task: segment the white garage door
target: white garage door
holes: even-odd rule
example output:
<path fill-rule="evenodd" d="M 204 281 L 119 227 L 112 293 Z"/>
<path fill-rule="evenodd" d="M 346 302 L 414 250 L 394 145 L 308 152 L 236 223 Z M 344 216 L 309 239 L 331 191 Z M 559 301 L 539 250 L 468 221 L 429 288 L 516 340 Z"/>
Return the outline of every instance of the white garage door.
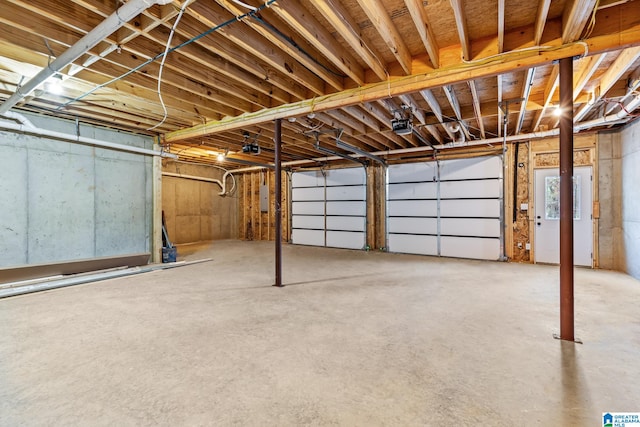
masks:
<path fill-rule="evenodd" d="M 292 177 L 292 243 L 297 244 L 354 249 L 364 249 L 366 238 L 366 174 L 364 168 L 350 168 L 318 171 L 293 172 Z"/>
<path fill-rule="evenodd" d="M 502 198 L 502 161 L 500 156 L 482 157 L 397 165 L 390 166 L 388 170 L 388 219 L 387 226 L 389 251 L 394 252 L 492 260 L 501 258 Z"/>

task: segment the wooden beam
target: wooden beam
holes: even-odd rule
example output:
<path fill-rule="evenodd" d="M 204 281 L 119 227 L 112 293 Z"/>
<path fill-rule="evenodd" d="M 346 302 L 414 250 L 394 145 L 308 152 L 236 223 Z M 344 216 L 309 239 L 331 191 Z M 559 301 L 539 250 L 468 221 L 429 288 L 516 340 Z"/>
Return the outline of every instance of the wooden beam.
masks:
<path fill-rule="evenodd" d="M 466 19 L 464 13 L 463 3 L 462 5 L 463 0 L 450 0 L 454 15 L 464 61 L 465 60 L 470 60 L 470 49 L 469 36 L 467 28 Z"/>
<path fill-rule="evenodd" d="M 563 22 L 562 39 L 563 43 L 567 43 L 575 41 L 579 39 L 588 23 L 594 11 L 597 0 L 569 0 L 566 5 L 563 12 Z"/>
<path fill-rule="evenodd" d="M 249 45 L 256 43 L 262 43 L 262 39 L 269 41 L 272 45 L 277 46 L 280 50 L 300 64 L 309 71 L 322 79 L 328 84 L 337 90 L 344 90 L 344 82 L 342 78 L 325 67 L 313 58 L 316 55 L 307 55 L 293 45 L 267 26 L 279 27 L 284 29 L 285 25 L 282 25 L 278 22 L 269 22 L 266 17 L 269 11 L 265 10 L 259 15 L 252 16 L 247 19 L 243 20 L 244 24 L 255 31 L 260 37 L 255 37 L 253 34 L 245 33 L 245 38 Z M 217 2 L 225 9 L 235 16 L 240 16 L 244 13 L 246 13 L 246 9 L 239 7 L 237 3 L 227 0 L 218 0 Z M 300 45 L 305 52 L 312 52 L 311 46 L 306 46 L 305 42 L 299 40 L 294 43 Z M 292 69 L 297 68 L 296 74 L 302 70 L 294 64 L 286 63 Z M 228 33 L 230 29 L 225 29 L 224 34 Z"/>
<path fill-rule="evenodd" d="M 538 112 L 532 128 L 533 132 L 539 127 L 546 110 L 551 104 L 552 99 L 558 87 L 559 83 L 559 66 L 556 64 L 554 64 L 553 68 L 547 83 L 544 94 L 544 104 L 542 109 Z"/>
<path fill-rule="evenodd" d="M 580 43 L 571 43 L 549 49 L 528 50 L 496 58 L 491 61 L 484 61 L 476 63 L 466 63 L 451 67 L 446 70 L 438 70 L 371 84 L 337 93 L 330 94 L 260 111 L 227 118 L 211 123 L 169 133 L 165 136 L 168 141 L 179 140 L 199 135 L 240 128 L 280 118 L 305 114 L 316 111 L 324 111 L 371 101 L 465 81 L 473 78 L 477 79 L 547 64 L 561 58 L 584 54 L 584 45 Z M 640 45 L 640 22 L 635 21 L 624 32 L 594 37 L 586 41 L 592 53 L 599 53 L 610 50 L 616 50 L 634 45 Z"/>
<path fill-rule="evenodd" d="M 288 52 L 283 50 L 275 50 L 269 40 L 251 35 L 246 28 L 230 25 L 225 27 L 225 31 L 216 34 L 225 38 L 227 43 L 231 42 L 235 50 L 240 48 L 270 65 L 280 72 L 318 95 L 326 94 L 324 80 L 304 66 Z M 190 7 L 190 14 L 210 27 L 215 27 L 216 23 L 225 22 L 234 17 L 231 13 L 223 9 L 215 2 L 206 4 L 197 2 Z"/>
<path fill-rule="evenodd" d="M 504 42 L 505 20 L 505 4 L 506 0 L 498 0 L 498 53 L 502 53 L 504 50 Z"/>
<path fill-rule="evenodd" d="M 607 55 L 606 52 L 581 59 L 580 68 L 574 77 L 573 100 L 575 102 L 579 95 L 591 78 Z"/>
<path fill-rule="evenodd" d="M 353 19 L 347 9 L 343 6 L 342 2 L 335 0 L 308 0 L 335 29 L 353 50 L 366 64 L 380 80 L 386 80 L 388 75 L 385 64 L 380 57 L 366 42 L 361 35 L 357 24 Z"/>
<path fill-rule="evenodd" d="M 603 98 L 607 93 L 637 59 L 640 58 L 640 46 L 623 50 L 616 59 L 599 79 L 599 84 L 595 92 L 598 94 L 594 95 L 593 103 L 585 103 L 577 112 L 574 116 L 574 122 L 578 122 L 584 117 L 585 117 L 595 104 Z"/>
<path fill-rule="evenodd" d="M 436 125 L 428 125 L 424 113 L 416 103 L 411 94 L 400 95 L 400 98 L 404 104 L 410 107 L 413 113 L 413 115 L 427 130 L 435 139 L 439 144 L 442 144 L 442 137 L 437 130 Z M 423 134 L 423 138 L 425 138 Z"/>
<path fill-rule="evenodd" d="M 497 79 L 497 113 L 498 117 L 497 130 L 497 136 L 500 137 L 502 136 L 503 122 L 504 120 L 502 108 L 503 94 L 503 76 L 498 74 Z"/>
<path fill-rule="evenodd" d="M 544 31 L 545 26 L 551 1 L 552 0 L 540 0 L 539 3 L 536 18 L 535 24 L 534 39 L 534 45 L 540 45 Z"/>
<path fill-rule="evenodd" d="M 429 56 L 431 62 L 435 69 L 439 67 L 439 50 L 425 11 L 422 0 L 405 0 L 405 4 L 411 16 L 422 41 Z"/>
<path fill-rule="evenodd" d="M 467 125 L 462 116 L 460 105 L 452 85 L 444 85 L 443 88 L 444 93 L 449 102 L 456 117 L 459 122 L 460 127 L 465 134 L 467 139 L 471 139 L 471 135 L 468 130 Z"/>
<path fill-rule="evenodd" d="M 440 123 L 444 123 L 441 107 L 432 91 L 429 89 L 424 89 L 419 92 L 420 94 L 427 103 L 432 112 Z M 451 140 L 455 140 L 455 136 L 447 126 L 441 125 Z"/>
<path fill-rule="evenodd" d="M 384 2 L 365 0 L 356 0 L 389 48 L 406 74 L 409 75 L 413 72 L 411 68 L 412 62 L 412 57 L 407 47 L 391 18 L 384 7 Z"/>
<path fill-rule="evenodd" d="M 515 134 L 520 134 L 522 130 L 522 126 L 523 124 L 526 111 L 526 108 L 529 98 L 533 84 L 533 80 L 535 75 L 536 68 L 532 67 L 526 71 L 526 75 L 522 89 L 521 96 L 523 100 L 521 104 L 518 116 Z"/>
<path fill-rule="evenodd" d="M 298 0 L 288 0 L 285 7 L 276 1 L 270 8 L 283 19 L 288 24 L 301 35 L 323 55 L 330 60 L 332 64 L 360 85 L 365 84 L 364 70 L 349 51 L 337 42 L 336 38 L 319 22 L 310 13 Z"/>
<path fill-rule="evenodd" d="M 482 113 L 480 107 L 480 100 L 477 93 L 476 85 L 474 79 L 467 82 L 471 92 L 474 112 L 475 118 L 479 128 L 480 134 L 482 139 L 485 139 L 485 130 L 484 126 Z"/>

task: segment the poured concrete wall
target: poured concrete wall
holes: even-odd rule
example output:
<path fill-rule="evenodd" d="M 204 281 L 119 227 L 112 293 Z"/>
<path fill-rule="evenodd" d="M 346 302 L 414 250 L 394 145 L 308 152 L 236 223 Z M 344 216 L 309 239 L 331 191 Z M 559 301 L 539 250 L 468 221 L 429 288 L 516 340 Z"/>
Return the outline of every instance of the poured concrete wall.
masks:
<path fill-rule="evenodd" d="M 635 277 L 640 279 L 640 185 L 640 122 L 637 121 L 619 131 L 599 135 L 599 151 L 600 205 L 600 241 L 599 246 L 601 267 L 626 272 Z"/>
<path fill-rule="evenodd" d="M 620 134 L 621 152 L 621 178 L 622 188 L 621 192 L 622 200 L 622 244 L 625 256 L 626 272 L 640 280 L 640 120 L 633 124 L 625 127 Z"/>
<path fill-rule="evenodd" d="M 238 207 L 237 190 L 230 196 L 220 196 L 221 187 L 214 183 L 168 176 L 163 176 L 162 183 L 162 208 L 164 212 L 169 238 L 173 243 L 181 244 L 224 239 L 234 239 L 238 237 L 237 227 Z M 189 164 L 166 160 L 163 163 L 163 172 L 175 173 L 221 180 L 224 173 L 221 169 L 210 166 Z M 233 180 L 228 179 L 230 187 Z"/>
<path fill-rule="evenodd" d="M 145 252 L 150 250 L 152 199 L 151 159 L 146 156 L 97 148 L 61 141 L 9 132 L 0 132 L 0 267 L 25 265 Z M 79 135 L 107 141 L 148 148 L 154 144 L 151 138 L 80 124 Z M 74 122 L 33 115 L 28 115 L 36 127 L 75 135 L 78 130 Z"/>

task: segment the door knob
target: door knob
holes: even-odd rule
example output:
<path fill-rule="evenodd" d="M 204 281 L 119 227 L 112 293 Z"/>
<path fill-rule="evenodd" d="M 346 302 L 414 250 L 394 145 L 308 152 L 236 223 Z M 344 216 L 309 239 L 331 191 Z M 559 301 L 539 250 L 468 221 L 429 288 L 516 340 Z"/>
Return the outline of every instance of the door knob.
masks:
<path fill-rule="evenodd" d="M 540 226 L 541 224 L 541 222 L 537 222 L 537 226 Z"/>
<path fill-rule="evenodd" d="M 540 217 L 538 214 L 537 219 L 541 219 L 541 215 Z"/>

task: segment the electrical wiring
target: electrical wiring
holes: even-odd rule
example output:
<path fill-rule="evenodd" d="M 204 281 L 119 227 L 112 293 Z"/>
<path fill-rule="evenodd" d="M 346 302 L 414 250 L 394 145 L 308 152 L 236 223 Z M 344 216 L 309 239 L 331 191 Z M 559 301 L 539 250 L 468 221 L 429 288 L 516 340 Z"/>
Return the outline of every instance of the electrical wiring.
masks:
<path fill-rule="evenodd" d="M 170 159 L 169 161 L 174 163 L 178 163 L 192 165 L 211 167 L 224 171 L 226 175 L 227 173 L 232 179 L 232 188 L 228 191 L 225 192 L 225 196 L 228 195 L 232 195 L 236 188 L 236 180 L 232 170 L 229 170 L 220 166 L 208 163 L 198 162 L 194 162 L 179 160 Z M 178 173 L 180 173 L 178 167 L 177 169 Z"/>
<path fill-rule="evenodd" d="M 308 52 L 298 45 L 293 39 L 282 32 L 278 29 L 261 18 L 255 14 L 251 16 L 253 19 L 261 24 L 278 36 L 286 41 L 300 52 L 319 66 L 328 72 L 338 77 L 344 78 L 348 77 L 346 75 L 336 72 L 320 62 L 316 59 Z"/>
<path fill-rule="evenodd" d="M 251 16 L 260 11 L 269 7 L 279 0 L 267 0 L 264 4 L 254 10 L 228 20 L 212 27 L 200 34 L 170 49 L 166 53 L 164 52 L 160 53 L 119 76 L 97 86 L 81 95 L 62 104 L 55 110 L 58 111 L 72 103 L 79 101 L 92 94 L 96 91 L 112 84 L 138 71 L 147 65 L 169 54 L 203 38 L 227 26 Z"/>
<path fill-rule="evenodd" d="M 231 0 L 235 3 L 250 10 L 255 11 L 257 8 L 253 6 L 247 4 L 239 0 Z"/>
<path fill-rule="evenodd" d="M 167 119 L 168 113 L 162 94 L 161 90 L 162 78 L 165 62 L 171 43 L 173 37 L 176 29 L 185 11 L 191 0 L 185 0 L 180 10 L 172 27 L 167 41 L 165 50 L 160 66 L 157 81 L 157 92 L 161 105 L 163 109 L 163 116 L 162 120 L 155 125 L 145 130 L 149 131 L 155 129 L 162 125 Z"/>

